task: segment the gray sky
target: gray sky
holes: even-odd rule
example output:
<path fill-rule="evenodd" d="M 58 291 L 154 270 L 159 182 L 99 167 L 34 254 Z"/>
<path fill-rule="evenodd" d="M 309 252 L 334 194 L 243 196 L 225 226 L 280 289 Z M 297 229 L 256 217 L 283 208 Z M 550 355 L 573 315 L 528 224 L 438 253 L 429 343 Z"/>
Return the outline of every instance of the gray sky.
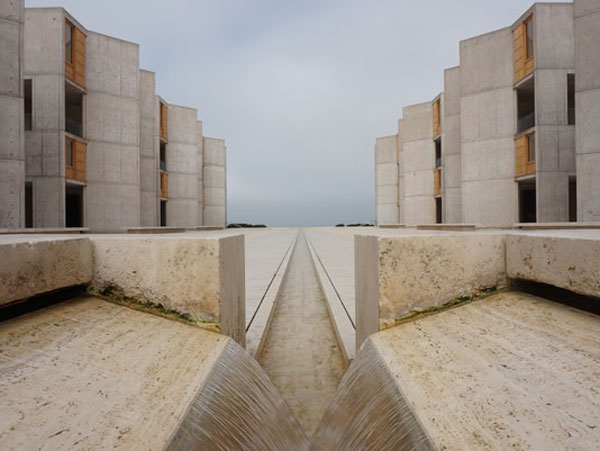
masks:
<path fill-rule="evenodd" d="M 529 0 L 406 1 L 396 0 L 366 1 L 362 0 L 300 1 L 270 0 L 169 0 L 26 0 L 26 6 L 63 6 L 88 29 L 140 43 L 142 68 L 157 72 L 157 92 L 169 102 L 197 108 L 207 136 L 226 138 L 228 152 L 228 220 L 232 222 L 256 222 L 274 226 L 331 224 L 374 221 L 374 177 L 373 150 L 375 137 L 393 134 L 403 106 L 433 99 L 443 88 L 443 69 L 458 64 L 458 43 L 462 39 L 510 25 L 533 3 Z"/>

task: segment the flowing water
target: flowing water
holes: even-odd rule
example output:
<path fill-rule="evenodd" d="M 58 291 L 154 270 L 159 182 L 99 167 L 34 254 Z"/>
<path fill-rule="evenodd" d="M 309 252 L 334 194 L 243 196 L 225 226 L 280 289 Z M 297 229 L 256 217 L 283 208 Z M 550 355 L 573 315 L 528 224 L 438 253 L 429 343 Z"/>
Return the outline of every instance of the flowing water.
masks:
<path fill-rule="evenodd" d="M 311 450 L 322 450 L 359 451 L 366 450 L 389 451 L 430 450 L 434 449 L 400 392 L 392 377 L 371 341 L 366 340 L 342 381 L 335 397 L 311 441 Z"/>
<path fill-rule="evenodd" d="M 284 277 L 274 309 L 272 321 L 263 350 L 259 360 L 267 373 L 309 436 L 314 432 L 326 408 L 335 395 L 336 390 L 345 370 L 345 362 L 340 349 L 327 308 L 325 298 L 303 232 L 301 231 Z"/>
<path fill-rule="evenodd" d="M 279 450 L 306 450 L 308 446 L 307 438 L 287 405 L 272 384 L 258 363 L 234 342 L 230 341 L 208 378 L 206 383 L 192 404 L 183 422 L 167 447 L 168 451 L 182 451 Z"/>

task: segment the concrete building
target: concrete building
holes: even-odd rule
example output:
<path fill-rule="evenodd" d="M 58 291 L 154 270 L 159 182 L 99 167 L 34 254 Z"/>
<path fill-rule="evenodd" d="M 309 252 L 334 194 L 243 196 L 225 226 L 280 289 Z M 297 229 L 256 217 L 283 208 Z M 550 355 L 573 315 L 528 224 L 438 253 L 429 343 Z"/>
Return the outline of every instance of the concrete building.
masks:
<path fill-rule="evenodd" d="M 225 141 L 221 139 L 204 137 L 203 142 L 204 151 L 203 156 L 203 173 L 204 187 L 203 191 L 204 195 L 203 200 L 203 220 L 205 226 L 223 226 L 227 221 L 227 203 L 226 174 L 226 150 Z"/>
<path fill-rule="evenodd" d="M 377 138 L 375 146 L 375 164 L 376 196 L 377 202 L 376 209 L 377 219 L 379 224 L 395 224 L 399 222 L 400 193 L 399 174 L 399 162 L 398 135 Z"/>
<path fill-rule="evenodd" d="M 93 231 L 118 231 L 132 227 L 178 226 L 191 228 L 207 224 L 214 226 L 226 226 L 226 166 L 225 145 L 222 140 L 205 139 L 195 109 L 171 105 L 156 95 L 155 75 L 139 67 L 139 45 L 90 31 L 62 8 L 23 8 L 23 2 L 9 2 L 0 12 L 0 37 L 3 47 L 0 83 L 0 110 L 2 129 L 1 163 L 3 194 L 0 206 L 0 228 L 33 227 L 42 228 L 87 227 Z M 209 142 L 209 156 L 204 156 L 204 143 Z"/>
<path fill-rule="evenodd" d="M 579 221 L 600 221 L 600 51 L 600 0 L 575 0 L 574 5 L 575 74 L 576 100 L 576 155 L 577 177 L 577 209 Z"/>
<path fill-rule="evenodd" d="M 11 228 L 23 227 L 25 223 L 25 173 L 24 128 L 24 89 L 31 86 L 24 86 L 22 74 L 24 27 L 24 12 L 23 1 L 2 2 L 0 9 L 0 85 L 0 190 L 2 194 L 0 198 L 0 227 Z"/>
<path fill-rule="evenodd" d="M 404 180 L 401 187 L 400 210 L 405 212 L 401 222 L 410 225 L 439 222 L 479 224 L 485 226 L 510 226 L 518 222 L 563 222 L 577 220 L 575 150 L 575 104 L 573 3 L 536 3 L 511 26 L 460 42 L 460 65 L 444 71 L 444 92 L 431 103 L 429 117 L 414 121 L 405 112 L 403 120 L 402 159 Z M 433 136 L 424 134 L 426 124 L 433 124 Z M 588 189 L 588 193 L 580 196 L 589 199 L 596 190 Z M 588 187 L 599 177 L 588 176 Z M 412 142 L 422 140 L 419 151 Z M 382 218 L 378 213 L 376 222 L 383 223 Z M 587 63 L 592 56 L 580 58 Z M 591 31 L 584 31 L 585 36 L 595 34 Z M 589 174 L 599 174 L 595 168 Z M 433 177 L 432 183 L 425 179 Z"/>

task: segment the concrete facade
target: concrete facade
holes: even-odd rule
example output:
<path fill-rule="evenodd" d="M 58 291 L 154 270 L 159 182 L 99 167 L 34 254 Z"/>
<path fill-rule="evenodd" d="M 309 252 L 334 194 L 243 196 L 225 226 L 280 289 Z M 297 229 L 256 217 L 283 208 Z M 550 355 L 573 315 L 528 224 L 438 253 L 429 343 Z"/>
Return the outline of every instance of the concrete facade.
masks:
<path fill-rule="evenodd" d="M 144 70 L 140 70 L 140 173 L 139 177 L 140 183 L 140 226 L 145 227 L 155 227 L 160 225 L 159 220 L 159 151 L 158 102 L 156 98 L 156 88 L 155 73 Z"/>
<path fill-rule="evenodd" d="M 222 140 L 208 141 L 213 148 L 205 166 L 203 128 L 194 109 L 170 105 L 157 96 L 155 74 L 139 68 L 139 45 L 87 30 L 63 8 L 23 8 L 23 2 L 10 1 L 0 12 L 0 38 L 8 51 L 3 53 L 0 93 L 0 112 L 2 119 L 2 147 L 0 155 L 3 189 L 2 204 L 0 208 L 0 228 L 13 229 L 27 227 L 45 229 L 49 228 L 86 227 L 92 231 L 120 231 L 134 227 L 180 226 L 193 228 L 204 225 L 204 197 L 209 200 L 207 214 L 209 225 L 226 226 L 226 180 L 225 145 Z M 169 157 L 161 161 L 163 144 L 169 148 Z M 163 122 L 161 104 L 165 105 L 165 116 Z M 209 178 L 205 193 L 205 172 Z"/>
<path fill-rule="evenodd" d="M 398 155 L 398 134 L 386 137 L 378 138 L 375 145 L 375 176 L 376 184 L 375 189 L 377 202 L 376 207 L 376 216 L 378 224 L 395 224 L 399 222 L 399 178 Z"/>
<path fill-rule="evenodd" d="M 227 200 L 226 177 L 226 152 L 225 141 L 221 139 L 204 137 L 203 142 L 203 172 L 204 194 L 203 222 L 205 226 L 217 226 L 224 227 L 227 223 Z"/>
<path fill-rule="evenodd" d="M 23 83 L 24 33 L 24 4 L 23 0 L 4 1 L 0 7 L 0 47 L 2 51 L 0 57 L 0 190 L 2 194 L 0 198 L 0 227 L 9 228 L 23 227 L 25 222 L 24 202 L 25 198 L 25 169 L 24 118 Z"/>
<path fill-rule="evenodd" d="M 197 116 L 197 110 L 175 105 L 169 105 L 168 110 L 169 119 L 168 123 L 167 170 L 169 178 L 169 187 L 167 207 L 167 226 L 182 227 L 192 227 L 198 225 L 202 225 L 202 221 L 199 222 L 198 204 L 198 171 L 199 167 L 198 158 L 201 158 L 201 144 L 202 136 L 198 135 Z"/>
<path fill-rule="evenodd" d="M 600 65 L 600 4 L 600 0 L 574 0 L 575 81 L 576 97 L 575 103 L 576 109 L 576 155 L 577 177 L 577 213 L 579 221 L 600 221 Z"/>
<path fill-rule="evenodd" d="M 443 210 L 436 213 L 436 222 L 478 224 L 484 226 L 508 227 L 518 222 L 558 222 L 575 221 L 579 210 L 579 220 L 594 221 L 594 216 L 582 216 L 581 207 L 575 208 L 575 179 L 580 172 L 587 181 L 577 185 L 589 187 L 576 191 L 580 199 L 596 199 L 597 168 L 592 164 L 575 164 L 575 116 L 581 117 L 581 127 L 586 127 L 586 111 L 590 111 L 590 105 L 582 106 L 573 93 L 584 89 L 582 80 L 574 83 L 576 45 L 580 49 L 582 70 L 594 66 L 595 48 L 590 42 L 596 34 L 593 29 L 582 29 L 580 38 L 574 38 L 573 3 L 536 3 L 511 26 L 465 40 L 460 43 L 460 65 L 444 71 L 444 92 L 433 101 L 436 155 L 441 154 L 441 167 L 437 156 L 434 169 L 436 210 Z M 406 143 L 411 141 L 412 125 L 405 119 L 402 143 L 404 168 L 403 173 L 401 209 L 405 216 L 400 222 L 410 225 L 435 222 L 426 212 L 414 218 L 414 198 L 430 199 L 430 184 L 415 176 L 410 167 L 412 152 L 406 152 Z M 595 8 L 586 3 L 581 14 L 594 16 Z M 583 159 L 591 161 L 587 151 L 582 151 Z M 589 56 L 583 56 L 586 46 Z M 441 147 L 438 140 L 437 132 L 441 137 Z"/>
<path fill-rule="evenodd" d="M 431 102 L 404 107 L 402 125 L 403 129 L 402 144 L 403 180 L 403 188 L 402 205 L 404 222 L 407 226 L 435 222 L 434 184 L 435 150 L 433 139 L 433 112 Z"/>
<path fill-rule="evenodd" d="M 461 128 L 462 198 L 462 220 L 466 223 L 501 226 L 509 226 L 517 221 L 516 190 L 514 167 L 514 119 L 513 66 L 513 38 L 510 27 L 464 41 L 460 43 L 460 106 Z"/>
<path fill-rule="evenodd" d="M 140 226 L 140 88 L 139 45 L 92 32 L 87 32 L 86 49 L 87 100 L 86 106 L 87 152 L 87 184 L 86 188 L 87 226 L 92 230 L 115 231 L 128 226 Z"/>
<path fill-rule="evenodd" d="M 461 188 L 462 182 L 461 143 L 460 110 L 460 66 L 444 70 L 444 92 L 442 122 L 442 155 L 443 175 L 442 179 L 443 199 L 443 222 L 451 224 L 457 224 L 462 222 L 462 193 Z"/>

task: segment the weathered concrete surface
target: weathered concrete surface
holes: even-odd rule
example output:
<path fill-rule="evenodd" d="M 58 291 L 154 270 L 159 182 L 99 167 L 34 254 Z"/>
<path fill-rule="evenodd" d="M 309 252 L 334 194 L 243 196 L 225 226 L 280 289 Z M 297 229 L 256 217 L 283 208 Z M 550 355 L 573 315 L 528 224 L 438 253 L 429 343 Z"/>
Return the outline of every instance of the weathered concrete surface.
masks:
<path fill-rule="evenodd" d="M 204 198 L 203 225 L 223 227 L 227 225 L 227 179 L 226 148 L 224 140 L 215 138 L 203 137 L 203 180 Z"/>
<path fill-rule="evenodd" d="M 575 98 L 576 118 L 577 201 L 578 221 L 600 221 L 600 164 L 600 104 L 600 55 L 598 51 L 600 44 L 600 0 L 574 0 L 575 79 L 576 99 Z"/>
<path fill-rule="evenodd" d="M 244 449 L 302 449 L 306 439 L 284 402 L 258 365 L 233 341 L 220 335 L 92 298 L 78 298 L 3 323 L 0 333 L 0 406 L 3 420 L 0 424 L 0 437 L 4 448 L 18 450 L 53 449 L 146 449 L 150 450 L 177 449 L 232 449 L 233 444 Z M 182 441 L 191 446 L 174 446 Z"/>
<path fill-rule="evenodd" d="M 0 193 L 0 228 L 18 228 L 24 226 L 25 217 L 24 200 L 25 166 L 25 152 L 23 87 L 24 35 L 24 1 L 20 0 L 4 1 L 0 9 L 0 81 Z"/>
<path fill-rule="evenodd" d="M 94 236 L 90 238 L 94 247 L 94 264 L 91 288 L 97 293 L 114 292 L 137 301 L 160 305 L 204 323 L 219 323 L 221 333 L 233 338 L 244 347 L 245 343 L 245 290 L 244 237 L 239 235 L 219 238 L 200 238 L 196 236 L 126 236 Z"/>
<path fill-rule="evenodd" d="M 412 312 L 442 305 L 464 295 L 469 295 L 482 289 L 506 285 L 505 234 L 461 234 L 459 235 L 395 237 L 355 236 L 356 332 L 357 347 L 371 334 L 390 326 L 397 320 L 407 316 Z"/>
<path fill-rule="evenodd" d="M 552 234 L 542 235 L 522 234 L 518 235 L 512 234 L 507 237 L 506 258 L 508 276 L 512 278 L 531 280 L 552 285 L 578 293 L 590 296 L 600 297 L 600 231 L 596 232 L 590 231 L 587 236 L 580 233 L 572 236 Z"/>
<path fill-rule="evenodd" d="M 376 220 L 377 224 L 396 224 L 399 220 L 399 205 L 398 192 L 399 186 L 398 145 L 398 135 L 377 138 L 375 146 L 375 176 Z"/>
<path fill-rule="evenodd" d="M 86 78 L 85 127 L 88 140 L 86 155 L 86 200 L 87 226 L 94 231 L 116 231 L 121 228 L 140 226 L 140 202 L 140 86 L 139 45 L 89 31 L 86 41 Z"/>
<path fill-rule="evenodd" d="M 460 113 L 462 182 L 461 187 L 462 222 L 494 226 L 508 226 L 517 221 L 517 185 L 514 180 L 515 175 L 514 126 L 515 103 L 513 88 L 514 75 L 513 66 L 513 37 L 510 27 L 499 30 L 460 42 Z"/>
<path fill-rule="evenodd" d="M 370 337 L 374 348 L 386 364 L 390 375 L 437 449 L 571 449 L 590 450 L 600 448 L 600 401 L 597 395 L 597 384 L 600 367 L 600 322 L 596 316 L 522 293 L 501 293 L 492 297 L 407 323 Z"/>
<path fill-rule="evenodd" d="M 0 242 L 0 306 L 19 300 L 58 289 L 88 283 L 92 276 L 92 258 L 93 250 L 88 238 L 3 236 Z"/>
<path fill-rule="evenodd" d="M 159 136 L 160 131 L 159 120 L 156 116 L 158 112 L 156 94 L 156 88 L 155 73 L 140 69 L 140 86 L 139 90 L 140 100 L 140 164 L 139 169 L 140 191 L 140 226 L 145 227 L 155 227 L 159 225 Z"/>
<path fill-rule="evenodd" d="M 344 360 L 339 348 L 325 302 L 304 236 L 301 234 L 298 239 L 276 303 L 272 321 L 262 353 L 258 358 L 273 382 L 283 396 L 309 436 L 314 432 L 325 409 L 335 394 L 336 389 L 345 369 Z"/>
<path fill-rule="evenodd" d="M 460 103 L 460 67 L 455 67 L 444 70 L 444 98 L 442 124 L 442 155 L 443 165 L 442 178 L 444 222 L 454 224 L 462 222 L 461 187 L 462 168 L 461 157 Z"/>

